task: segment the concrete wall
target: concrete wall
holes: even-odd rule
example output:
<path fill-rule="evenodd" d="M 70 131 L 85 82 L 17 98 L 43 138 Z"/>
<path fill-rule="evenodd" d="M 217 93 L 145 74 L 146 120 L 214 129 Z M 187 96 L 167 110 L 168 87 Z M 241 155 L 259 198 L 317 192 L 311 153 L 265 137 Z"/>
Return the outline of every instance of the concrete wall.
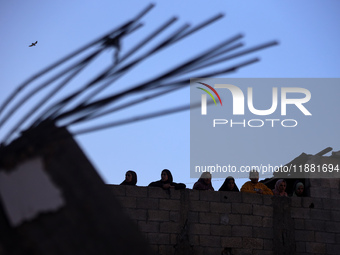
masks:
<path fill-rule="evenodd" d="M 112 185 L 107 185 L 121 202 L 126 212 L 137 225 L 157 254 L 193 254 L 197 255 L 222 254 L 257 254 L 261 255 L 278 254 L 340 254 L 340 208 L 339 181 L 316 180 L 313 187 L 312 194 L 320 197 L 296 198 L 285 198 L 245 193 L 189 190 L 172 190 L 168 191 L 157 188 L 120 186 Z M 320 190 L 332 186 L 328 190 L 316 194 L 318 182 Z M 327 182 L 328 186 L 321 187 Z"/>

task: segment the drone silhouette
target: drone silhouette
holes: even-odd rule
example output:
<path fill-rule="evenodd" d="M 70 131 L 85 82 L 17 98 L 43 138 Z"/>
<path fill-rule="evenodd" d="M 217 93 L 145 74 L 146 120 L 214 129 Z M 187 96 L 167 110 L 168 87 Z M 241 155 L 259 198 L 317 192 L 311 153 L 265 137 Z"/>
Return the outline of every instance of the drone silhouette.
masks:
<path fill-rule="evenodd" d="M 30 46 L 29 44 L 29 47 L 36 46 L 36 45 L 38 42 L 37 40 L 36 42 L 31 44 Z"/>

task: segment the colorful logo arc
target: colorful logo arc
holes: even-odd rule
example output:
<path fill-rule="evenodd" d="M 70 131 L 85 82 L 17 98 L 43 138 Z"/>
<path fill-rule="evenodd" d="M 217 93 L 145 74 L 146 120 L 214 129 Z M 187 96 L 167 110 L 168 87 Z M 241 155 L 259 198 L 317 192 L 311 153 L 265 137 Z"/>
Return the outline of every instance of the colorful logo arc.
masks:
<path fill-rule="evenodd" d="M 200 82 L 196 82 L 203 85 L 207 87 L 214 92 L 214 93 L 218 98 L 221 105 L 222 107 L 222 102 L 220 97 L 216 90 L 211 86 L 207 84 Z M 216 101 L 212 94 L 207 90 L 203 88 L 199 87 L 197 87 L 197 88 L 202 90 L 206 92 L 206 93 L 210 95 L 210 96 L 213 100 L 215 104 L 216 105 L 217 105 Z"/>

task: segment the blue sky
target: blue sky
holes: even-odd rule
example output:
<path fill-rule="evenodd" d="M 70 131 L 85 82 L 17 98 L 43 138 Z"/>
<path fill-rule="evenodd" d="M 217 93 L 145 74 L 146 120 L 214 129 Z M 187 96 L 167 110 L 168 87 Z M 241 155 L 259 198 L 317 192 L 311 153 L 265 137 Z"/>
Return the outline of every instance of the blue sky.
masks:
<path fill-rule="evenodd" d="M 280 45 L 254 53 L 237 61 L 247 60 L 251 57 L 259 57 L 261 61 L 231 74 L 219 77 L 250 78 L 339 78 L 340 54 L 338 25 L 340 17 L 340 2 L 336 0 L 264 1 L 241 0 L 237 1 L 153 1 L 156 5 L 150 13 L 143 18 L 145 26 L 123 43 L 122 50 L 126 50 L 147 33 L 172 16 L 179 17 L 175 27 L 188 22 L 194 25 L 218 13 L 224 13 L 225 17 L 194 35 L 165 50 L 145 61 L 122 79 L 116 82 L 114 87 L 102 92 L 105 95 L 159 74 L 223 40 L 240 33 L 246 35 L 241 41 L 250 46 L 273 40 L 279 41 Z M 48 65 L 133 17 L 150 3 L 149 1 L 128 0 L 123 2 L 105 1 L 22 1 L 12 2 L 8 1 L 0 3 L 0 36 L 0 67 L 1 71 L 0 103 L 4 100 L 19 84 Z M 160 179 L 161 169 L 168 168 L 173 173 L 174 181 L 186 183 L 190 189 L 197 179 L 190 179 L 190 124 L 189 111 L 77 136 L 77 140 L 106 183 L 117 184 L 124 180 L 125 171 L 132 169 L 138 173 L 138 185 L 145 186 L 152 181 Z M 339 136 L 333 127 L 337 124 L 337 103 L 332 99 L 329 115 L 333 116 L 334 122 L 324 124 L 324 130 L 313 131 L 313 126 L 305 130 L 306 138 L 303 144 L 293 144 L 285 150 L 279 151 L 274 156 L 279 165 L 286 163 L 303 152 L 313 154 L 331 145 L 335 151 L 340 150 L 337 143 Z M 126 117 L 188 103 L 190 98 L 189 88 L 185 88 L 175 93 L 164 96 L 115 115 L 110 115 L 93 123 L 86 123 L 83 128 L 99 123 L 103 123 Z M 96 71 L 101 70 L 113 59 L 110 50 L 95 62 L 93 67 L 82 74 L 74 86 L 82 83 L 91 78 Z M 17 120 L 39 99 L 39 95 L 17 111 L 0 131 L 0 139 Z M 212 182 L 216 190 L 223 183 L 219 178 Z M 75 88 L 71 87 L 61 91 L 60 96 L 70 93 Z M 335 88 L 331 95 L 336 99 L 340 89 Z M 229 62 L 213 68 L 227 67 L 236 62 Z M 260 157 L 255 150 L 253 155 L 246 154 L 242 157 Z M 28 45 L 38 40 L 37 46 L 29 48 Z M 246 180 L 238 180 L 239 187 Z M 70 130 L 76 130 L 82 127 L 76 126 Z"/>

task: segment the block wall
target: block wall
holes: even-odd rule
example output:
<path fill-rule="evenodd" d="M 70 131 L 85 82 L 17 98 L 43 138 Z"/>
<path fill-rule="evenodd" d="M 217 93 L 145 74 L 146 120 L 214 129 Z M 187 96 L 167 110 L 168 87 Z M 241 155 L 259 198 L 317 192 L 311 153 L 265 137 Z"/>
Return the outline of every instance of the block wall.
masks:
<path fill-rule="evenodd" d="M 339 188 L 336 193 L 324 193 L 321 197 L 293 198 L 276 197 L 265 195 L 231 192 L 184 190 L 173 190 L 167 191 L 160 188 L 150 187 L 138 187 L 107 185 L 121 202 L 125 211 L 138 226 L 140 230 L 145 236 L 156 254 L 193 254 L 197 255 L 222 254 L 257 254 L 261 255 L 278 254 L 340 254 L 340 203 Z M 333 194 L 332 198 L 325 195 Z"/>

